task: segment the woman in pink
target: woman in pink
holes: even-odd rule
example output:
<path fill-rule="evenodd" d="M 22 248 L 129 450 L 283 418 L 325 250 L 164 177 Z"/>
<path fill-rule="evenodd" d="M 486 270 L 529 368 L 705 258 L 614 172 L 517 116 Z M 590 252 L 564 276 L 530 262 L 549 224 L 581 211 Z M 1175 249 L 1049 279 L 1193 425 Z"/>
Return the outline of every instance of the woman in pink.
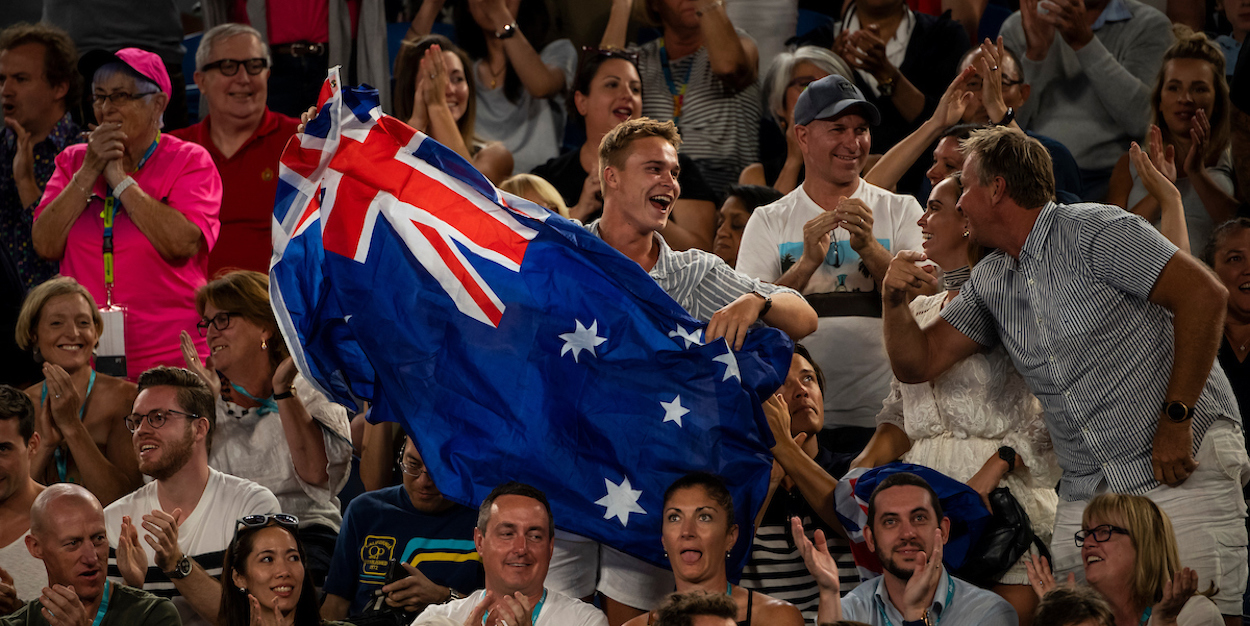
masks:
<path fill-rule="evenodd" d="M 207 257 L 218 236 L 222 183 L 208 152 L 200 146 L 160 133 L 161 117 L 170 95 L 170 80 L 158 55 L 128 47 L 114 54 L 100 53 L 85 56 L 81 65 L 94 69 L 92 83 L 94 112 L 99 123 L 87 141 L 57 155 L 55 171 L 36 211 L 32 234 L 35 251 L 45 258 L 61 261 L 61 274 L 76 278 L 103 305 L 124 308 L 126 376 L 134 381 L 140 373 L 159 364 L 180 365 L 179 333 L 192 330 L 199 319 L 194 306 L 196 290 L 206 283 Z M 202 339 L 196 349 L 207 354 Z"/>

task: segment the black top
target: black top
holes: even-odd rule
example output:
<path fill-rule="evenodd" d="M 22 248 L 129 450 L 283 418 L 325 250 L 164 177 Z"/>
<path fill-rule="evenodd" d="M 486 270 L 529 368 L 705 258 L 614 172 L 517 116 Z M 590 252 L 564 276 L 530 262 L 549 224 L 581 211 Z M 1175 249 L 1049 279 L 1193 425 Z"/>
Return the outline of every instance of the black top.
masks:
<path fill-rule="evenodd" d="M 542 177 L 555 187 L 569 207 L 575 206 L 580 198 L 583 186 L 588 175 L 581 167 L 579 150 L 572 150 L 554 158 L 532 170 L 532 174 Z M 716 203 L 718 198 L 703 178 L 696 163 L 688 157 L 679 153 L 678 157 L 680 169 L 678 181 L 681 187 L 680 198 L 690 200 L 704 200 Z M 598 215 L 587 216 L 586 223 L 598 218 Z"/>

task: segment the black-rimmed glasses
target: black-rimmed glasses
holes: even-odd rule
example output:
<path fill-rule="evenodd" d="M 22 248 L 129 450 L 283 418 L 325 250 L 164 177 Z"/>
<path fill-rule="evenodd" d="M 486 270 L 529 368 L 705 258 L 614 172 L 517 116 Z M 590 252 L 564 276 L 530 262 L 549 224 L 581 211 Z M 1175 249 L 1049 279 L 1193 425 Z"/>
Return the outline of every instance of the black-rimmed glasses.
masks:
<path fill-rule="evenodd" d="M 206 337 L 208 329 L 210 325 L 219 331 L 223 331 L 229 328 L 232 318 L 239 314 L 231 312 L 219 312 L 212 319 L 205 317 L 195 325 L 201 337 Z"/>
<path fill-rule="evenodd" d="M 160 92 L 146 92 L 140 93 L 116 92 L 111 94 L 95 93 L 92 94 L 92 101 L 95 106 L 101 106 L 107 101 L 118 107 L 130 102 Z"/>
<path fill-rule="evenodd" d="M 237 74 L 240 66 L 244 67 L 249 75 L 258 75 L 269 66 L 268 60 L 264 58 L 238 59 L 223 59 L 206 64 L 201 71 L 207 71 L 215 69 L 225 76 L 233 76 Z"/>
<path fill-rule="evenodd" d="M 132 434 L 139 428 L 145 419 L 153 429 L 160 429 L 166 422 L 170 414 L 180 415 L 189 419 L 199 419 L 198 415 L 171 409 L 157 409 L 145 414 L 132 413 L 124 418 L 125 426 Z"/>
<path fill-rule="evenodd" d="M 1091 529 L 1078 531 L 1074 534 L 1076 546 L 1081 548 L 1091 535 L 1097 543 L 1104 543 L 1110 540 L 1112 534 L 1122 534 L 1129 537 L 1129 530 L 1109 524 L 1103 524 Z"/>

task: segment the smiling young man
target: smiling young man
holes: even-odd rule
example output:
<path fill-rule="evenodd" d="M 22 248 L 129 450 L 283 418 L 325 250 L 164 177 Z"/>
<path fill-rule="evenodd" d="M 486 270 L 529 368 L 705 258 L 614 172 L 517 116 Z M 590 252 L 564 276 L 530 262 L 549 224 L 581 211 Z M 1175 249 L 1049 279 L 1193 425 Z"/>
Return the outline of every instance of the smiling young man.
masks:
<path fill-rule="evenodd" d="M 173 136 L 205 146 L 222 176 L 223 190 L 219 243 L 209 255 L 208 275 L 213 276 L 222 268 L 239 268 L 267 272 L 272 249 L 270 227 L 278 180 L 278 161 L 288 140 L 295 132 L 298 120 L 269 110 L 266 105 L 271 58 L 268 46 L 252 26 L 230 23 L 217 26 L 206 32 L 196 53 L 195 81 L 207 101 L 207 116 L 197 124 L 170 132 Z"/>
<path fill-rule="evenodd" d="M 602 219 L 588 225 L 589 230 L 646 270 L 658 285 L 694 317 L 708 324 L 704 335 L 708 343 L 722 338 L 735 349 L 740 348 L 748 330 L 762 322 L 782 330 L 796 342 L 816 329 L 816 314 L 797 291 L 762 282 L 734 270 L 715 254 L 694 249 L 674 253 L 660 233 L 669 219 L 674 202 L 680 197 L 678 149 L 681 141 L 675 124 L 641 117 L 621 123 L 605 135 L 599 146 L 599 167 L 604 199 Z M 597 590 L 607 596 L 607 612 L 614 623 L 621 623 L 659 605 L 673 588 L 672 573 L 610 548 L 574 536 L 570 542 L 562 536 L 557 542 L 558 579 L 572 581 L 598 580 Z"/>
<path fill-rule="evenodd" d="M 901 472 L 889 476 L 880 482 L 871 495 L 867 510 L 868 524 L 864 529 L 865 541 L 883 566 L 883 575 L 858 587 L 843 599 L 843 618 L 880 626 L 925 626 L 941 622 L 966 626 L 1016 626 L 1019 618 L 1011 605 L 997 595 L 954 577 L 942 565 L 943 547 L 949 536 L 950 520 L 943 515 L 941 504 L 935 492 L 923 479 L 911 473 Z"/>
<path fill-rule="evenodd" d="M 33 248 L 31 233 L 34 209 L 55 169 L 54 159 L 67 146 L 82 142 L 77 125 L 68 114 L 67 102 L 79 102 L 82 81 L 76 69 L 77 53 L 68 35 L 59 29 L 45 24 L 18 24 L 0 32 L 0 97 L 5 127 L 0 128 L 0 239 L 16 266 L 17 273 L 28 290 L 57 274 L 58 264 L 38 257 Z"/>
<path fill-rule="evenodd" d="M 877 290 L 895 250 L 912 248 L 921 244 L 920 228 L 916 223 L 924 211 L 913 197 L 891 193 L 860 178 L 871 144 L 871 126 L 880 123 L 880 113 L 851 82 L 840 76 L 832 75 L 811 83 L 798 99 L 794 111 L 795 135 L 804 157 L 806 178 L 803 184 L 776 203 L 756 209 L 744 231 L 737 261 L 738 270 L 758 279 L 793 288 L 804 294 L 820 316 L 818 329 L 805 342 L 836 393 L 824 396 L 826 429 L 836 429 L 837 435 L 822 438 L 828 449 L 841 456 L 842 472 L 872 435 L 876 415 L 889 391 L 889 366 L 881 339 L 880 298 Z"/>
<path fill-rule="evenodd" d="M 478 512 L 446 499 L 440 492 L 411 439 L 405 439 L 399 461 L 403 484 L 366 493 L 352 500 L 345 513 L 324 589 L 327 594 L 321 609 L 322 618 L 333 621 L 360 615 L 373 607 L 379 597 L 384 596 L 388 610 L 415 613 L 432 604 L 438 604 L 466 597 L 462 593 L 483 587 L 483 564 L 472 539 Z M 393 563 L 402 579 L 388 581 L 388 569 Z"/>
<path fill-rule="evenodd" d="M 427 608 L 421 616 L 445 616 L 472 626 L 484 623 L 514 626 L 607 626 L 607 618 L 594 606 L 545 587 L 553 549 L 554 524 L 549 503 L 542 491 L 515 481 L 496 486 L 479 507 L 477 526 L 474 531 L 474 542 L 485 569 L 485 588 L 464 598 Z"/>
<path fill-rule="evenodd" d="M 104 511 L 108 528 L 112 528 L 109 574 L 114 578 L 172 600 L 185 626 L 216 624 L 221 593 L 220 576 L 224 552 L 233 536 L 234 521 L 247 515 L 279 512 L 278 499 L 267 489 L 251 481 L 210 469 L 207 461 L 216 420 L 215 403 L 208 386 L 194 373 L 181 368 L 159 367 L 142 373 L 132 414 L 126 418 L 141 472 L 155 480 L 109 505 Z"/>
<path fill-rule="evenodd" d="M 180 626 L 178 612 L 169 601 L 146 592 L 107 580 L 106 570 L 109 547 L 103 512 L 99 503 L 89 491 L 73 483 L 59 483 L 44 490 L 31 507 L 31 532 L 25 543 L 31 555 L 44 563 L 48 584 L 37 599 L 33 599 L 12 615 L 0 619 L 0 626 L 82 626 L 89 623 L 98 626 Z"/>

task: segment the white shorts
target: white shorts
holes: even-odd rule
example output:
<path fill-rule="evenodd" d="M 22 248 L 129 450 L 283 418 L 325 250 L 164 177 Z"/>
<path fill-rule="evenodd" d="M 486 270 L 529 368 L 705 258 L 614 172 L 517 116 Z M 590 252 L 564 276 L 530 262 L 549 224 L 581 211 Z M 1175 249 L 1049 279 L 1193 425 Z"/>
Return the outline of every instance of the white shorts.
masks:
<path fill-rule="evenodd" d="M 1198 466 L 1193 475 L 1177 487 L 1162 485 L 1144 493 L 1169 516 L 1176 536 L 1182 566 L 1197 570 L 1200 589 L 1206 589 L 1213 581 L 1219 592 L 1211 599 L 1223 615 L 1241 615 L 1242 597 L 1247 585 L 1247 536 L 1244 520 L 1247 510 L 1242 491 L 1243 481 L 1250 476 L 1250 460 L 1246 455 L 1244 438 L 1239 427 L 1229 420 L 1219 419 L 1208 429 L 1196 457 Z M 1085 579 L 1079 549 L 1075 544 L 1074 533 L 1081 529 L 1081 520 L 1086 501 L 1065 502 L 1061 499 L 1057 508 L 1055 529 L 1051 545 L 1056 581 L 1065 580 L 1069 572 L 1075 573 L 1079 581 Z M 1105 483 L 1098 490 L 1106 491 Z"/>
<path fill-rule="evenodd" d="M 600 562 L 599 543 L 585 537 L 557 529 L 554 536 L 554 549 L 546 580 L 545 586 L 574 598 L 585 598 L 594 594 L 596 590 Z"/>

